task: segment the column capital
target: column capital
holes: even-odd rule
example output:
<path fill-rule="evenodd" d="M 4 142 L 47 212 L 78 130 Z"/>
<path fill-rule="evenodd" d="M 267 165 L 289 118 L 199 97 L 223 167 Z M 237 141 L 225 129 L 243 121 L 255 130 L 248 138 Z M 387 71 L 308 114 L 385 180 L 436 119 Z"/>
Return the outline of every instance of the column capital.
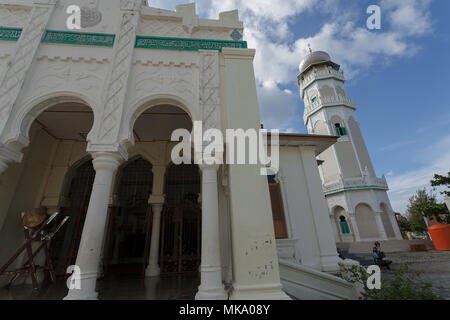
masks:
<path fill-rule="evenodd" d="M 92 152 L 91 154 L 93 158 L 93 164 L 95 171 L 103 169 L 106 170 L 115 171 L 123 160 L 124 160 L 122 156 L 118 153 L 108 152 Z"/>
<path fill-rule="evenodd" d="M 153 165 L 155 166 L 152 166 L 152 171 L 154 175 L 160 174 L 162 175 L 164 174 L 166 170 L 166 166 L 157 165 Z"/>
<path fill-rule="evenodd" d="M 165 202 L 165 195 L 163 194 L 151 194 L 148 201 L 149 204 L 154 206 L 156 205 L 160 205 L 162 206 Z"/>

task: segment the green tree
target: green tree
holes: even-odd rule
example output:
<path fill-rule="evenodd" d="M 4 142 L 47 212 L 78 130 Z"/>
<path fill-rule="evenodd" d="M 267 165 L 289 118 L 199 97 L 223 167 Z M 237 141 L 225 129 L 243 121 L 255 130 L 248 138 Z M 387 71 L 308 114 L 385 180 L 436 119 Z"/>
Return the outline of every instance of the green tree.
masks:
<path fill-rule="evenodd" d="M 442 186 L 447 186 L 448 189 L 450 189 L 450 173 L 449 171 L 447 177 L 436 174 L 435 175 L 433 180 L 431 180 L 431 184 L 433 187 Z M 446 195 L 450 197 L 450 190 L 449 191 L 445 191 L 441 192 L 441 193 Z"/>
<path fill-rule="evenodd" d="M 407 218 L 403 216 L 399 216 L 398 219 L 399 225 L 402 232 L 412 231 L 411 228 L 410 224 Z"/>
<path fill-rule="evenodd" d="M 431 193 L 421 199 L 427 200 L 426 198 L 427 196 L 429 201 L 418 202 L 413 204 L 412 211 L 419 212 L 425 217 L 435 220 L 439 223 L 450 223 L 450 213 L 445 203 L 440 204 L 436 202 L 436 199 L 434 194 Z M 447 186 L 447 188 L 450 188 L 450 171 L 447 177 L 436 174 L 435 175 L 433 180 L 431 180 L 431 185 L 434 187 L 443 186 Z M 445 195 L 450 196 L 450 191 L 444 191 L 440 193 Z"/>
<path fill-rule="evenodd" d="M 428 193 L 425 187 L 424 189 L 420 189 L 416 191 L 416 194 L 410 197 L 408 206 L 407 207 L 407 211 L 408 219 L 411 231 L 419 233 L 425 232 L 428 229 L 424 220 L 424 216 L 421 210 L 418 206 L 429 204 L 436 204 L 436 198 L 432 192 Z"/>

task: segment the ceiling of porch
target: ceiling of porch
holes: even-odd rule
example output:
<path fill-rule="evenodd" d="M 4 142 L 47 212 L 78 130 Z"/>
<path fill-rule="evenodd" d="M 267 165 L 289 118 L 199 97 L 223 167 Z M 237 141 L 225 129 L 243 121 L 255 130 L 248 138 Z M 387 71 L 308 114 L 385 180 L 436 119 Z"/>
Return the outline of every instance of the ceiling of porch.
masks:
<path fill-rule="evenodd" d="M 39 115 L 35 121 L 39 125 L 50 135 L 57 139 L 68 140 L 85 141 L 88 134 L 92 127 L 94 118 L 92 110 L 88 106 L 78 103 L 65 103 L 50 108 Z M 145 142 L 170 140 L 171 134 L 175 129 L 182 128 L 192 131 L 192 123 L 189 115 L 180 108 L 168 105 L 160 105 L 147 110 L 137 119 L 134 128 L 134 134 L 136 142 Z"/>

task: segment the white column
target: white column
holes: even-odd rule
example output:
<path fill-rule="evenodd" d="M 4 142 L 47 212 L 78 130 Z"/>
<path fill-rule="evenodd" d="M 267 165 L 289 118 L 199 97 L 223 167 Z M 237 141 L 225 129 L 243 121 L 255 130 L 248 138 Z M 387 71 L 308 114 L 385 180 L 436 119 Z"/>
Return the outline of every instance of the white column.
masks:
<path fill-rule="evenodd" d="M 96 173 L 82 235 L 77 257 L 76 264 L 80 269 L 80 278 L 81 288 L 69 290 L 68 294 L 63 300 L 80 300 L 97 299 L 98 294 L 95 290 L 102 244 L 106 224 L 106 220 L 113 176 L 121 161 L 121 157 L 118 154 L 106 152 L 93 152 L 93 165 Z"/>
<path fill-rule="evenodd" d="M 444 200 L 448 209 L 449 211 L 450 209 L 450 197 L 448 196 L 444 196 Z"/>
<path fill-rule="evenodd" d="M 228 299 L 228 295 L 225 291 L 222 281 L 221 257 L 220 248 L 218 194 L 217 175 L 218 165 L 205 165 L 200 166 L 202 173 L 202 231 L 201 264 L 200 268 L 201 276 L 201 282 L 196 296 L 196 300 L 224 300 Z"/>
<path fill-rule="evenodd" d="M 357 242 L 361 241 L 359 230 L 357 224 L 356 218 L 356 214 L 354 213 L 349 212 L 350 220 L 353 230 L 353 231 L 355 238 L 355 242 Z"/>
<path fill-rule="evenodd" d="M 148 266 L 146 270 L 146 276 L 151 277 L 160 276 L 160 269 L 158 263 L 159 252 L 160 238 L 161 214 L 163 208 L 163 204 L 153 204 L 152 207 L 153 218 L 152 227 L 151 244 L 149 258 L 149 262 Z"/>
<path fill-rule="evenodd" d="M 381 216 L 381 213 L 379 212 L 374 212 L 375 218 L 379 232 L 379 236 L 381 240 L 388 240 L 387 234 L 386 234 L 385 230 Z"/>
<path fill-rule="evenodd" d="M 322 189 L 322 185 L 317 167 L 316 152 L 315 147 L 304 146 L 298 149 L 300 154 L 301 161 L 306 183 L 309 191 L 309 199 L 313 224 L 309 227 L 316 229 L 317 241 L 319 250 L 321 271 L 328 272 L 335 272 L 339 270 L 338 262 L 340 261 L 336 250 L 336 243 L 330 219 L 330 211 Z"/>

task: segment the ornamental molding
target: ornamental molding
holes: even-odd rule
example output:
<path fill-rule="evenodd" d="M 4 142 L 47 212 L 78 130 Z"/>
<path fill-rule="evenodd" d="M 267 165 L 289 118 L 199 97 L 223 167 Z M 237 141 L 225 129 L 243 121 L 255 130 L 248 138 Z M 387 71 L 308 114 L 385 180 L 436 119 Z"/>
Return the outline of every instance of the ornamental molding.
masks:
<path fill-rule="evenodd" d="M 78 32 L 60 31 L 47 30 L 42 41 L 43 43 L 54 44 L 84 45 L 93 46 L 98 46 L 113 47 L 115 39 L 115 34 L 107 34 Z"/>
<path fill-rule="evenodd" d="M 196 105 L 197 95 L 198 67 L 194 65 L 193 66 L 153 64 L 147 64 L 134 74 L 131 83 L 129 96 L 134 98 L 129 105 L 135 105 L 144 98 L 154 93 L 171 95 L 176 96 L 181 98 L 190 105 L 185 107 Z M 194 110 L 190 110 L 192 115 Z"/>
<path fill-rule="evenodd" d="M 129 11 L 133 11 L 140 10 L 145 1 L 143 0 L 120 0 L 120 9 L 123 11 L 127 10 Z"/>
<path fill-rule="evenodd" d="M 4 27 L 23 28 L 27 20 L 29 14 L 32 8 L 27 8 L 13 7 L 7 6 L 0 4 L 0 16 L 1 26 Z"/>
<path fill-rule="evenodd" d="M 49 59 L 45 57 L 39 57 L 40 62 L 37 66 L 35 71 L 36 77 L 29 82 L 30 88 L 26 90 L 28 96 L 34 97 L 57 91 L 76 91 L 90 98 L 98 104 L 101 99 L 101 92 L 103 91 L 104 83 L 103 79 L 107 76 L 107 64 L 92 61 L 80 63 L 83 60 L 77 60 L 69 58 L 63 59 L 59 58 Z"/>
<path fill-rule="evenodd" d="M 135 48 L 148 49 L 177 50 L 195 51 L 204 50 L 216 50 L 221 52 L 223 47 L 232 48 L 247 48 L 247 41 L 219 40 L 198 39 L 190 38 L 175 38 L 165 37 L 143 36 L 137 36 Z"/>
<path fill-rule="evenodd" d="M 37 58 L 36 60 L 39 61 L 47 60 L 53 62 L 61 61 L 66 62 L 88 63 L 106 64 L 110 62 L 108 58 L 98 59 L 93 57 L 89 58 L 80 56 L 81 57 L 66 56 L 68 57 L 57 56 L 53 56 L 45 55 Z"/>
<path fill-rule="evenodd" d="M 134 47 L 140 49 L 149 49 L 172 50 L 185 51 L 216 50 L 221 52 L 223 48 L 247 48 L 247 41 L 221 40 L 211 39 L 189 38 L 163 37 L 147 36 L 142 36 L 138 35 Z M 42 42 L 46 44 L 58 44 L 75 45 L 94 46 L 113 47 L 115 42 L 116 34 L 93 33 L 53 30 L 46 30 Z M 18 41 L 23 30 L 19 28 L 0 27 L 0 41 Z"/>
<path fill-rule="evenodd" d="M 132 12 L 127 11 L 122 14 L 121 28 L 118 38 L 118 43 L 116 44 L 112 70 L 106 95 L 104 114 L 102 118 L 102 123 L 99 136 L 100 141 L 115 142 L 120 130 L 120 120 L 122 117 L 126 95 L 129 76 L 132 68 L 132 61 L 137 27 L 139 19 L 139 15 Z M 128 5 L 135 4 L 137 1 L 122 1 L 120 5 Z"/>
<path fill-rule="evenodd" d="M 36 6 L 32 9 L 22 35 L 19 39 L 14 52 L 8 64 L 8 68 L 0 81 L 0 132 L 2 132 L 10 113 L 19 95 L 22 86 L 25 80 L 26 74 L 31 65 L 34 56 L 38 48 L 47 24 L 54 9 L 54 5 L 50 6 Z M 46 3 L 54 4 L 54 0 Z"/>
<path fill-rule="evenodd" d="M 200 72 L 199 95 L 199 102 L 203 123 L 203 130 L 205 131 L 209 129 L 220 129 L 220 87 L 219 64 L 219 58 L 217 53 L 208 52 L 206 53 L 202 52 L 200 55 Z"/>

